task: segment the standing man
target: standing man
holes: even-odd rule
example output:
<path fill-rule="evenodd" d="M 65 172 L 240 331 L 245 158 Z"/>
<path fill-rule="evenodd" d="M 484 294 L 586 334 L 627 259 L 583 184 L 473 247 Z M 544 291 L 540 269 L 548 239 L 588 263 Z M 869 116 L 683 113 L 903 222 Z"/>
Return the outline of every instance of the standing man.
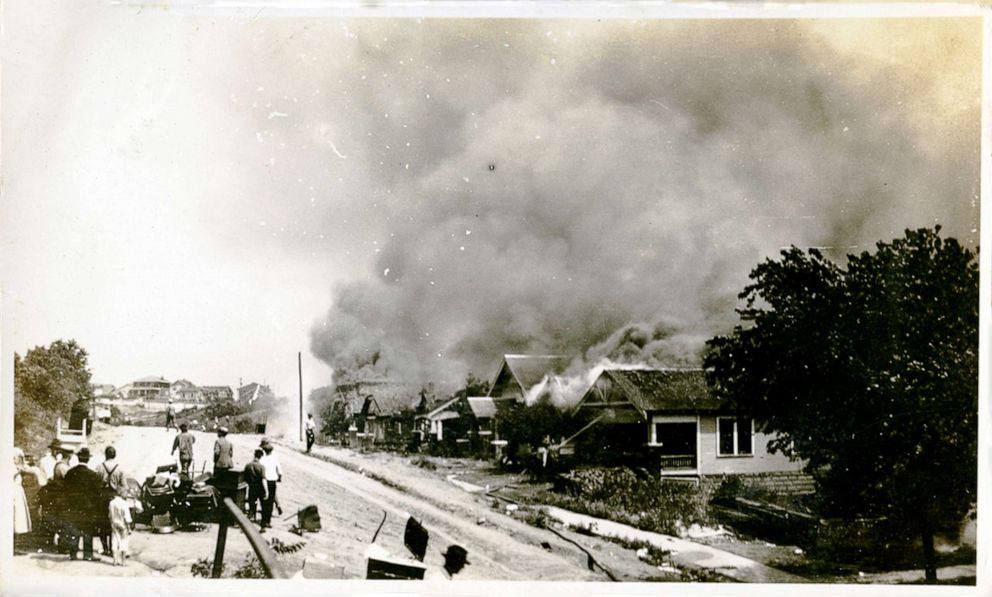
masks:
<path fill-rule="evenodd" d="M 315 422 L 312 413 L 308 413 L 306 423 L 305 421 L 306 443 L 306 453 L 310 453 L 315 440 Z"/>
<path fill-rule="evenodd" d="M 228 431 L 227 427 L 222 426 L 217 431 L 218 438 L 216 440 L 214 446 L 214 473 L 230 470 L 233 466 L 233 446 L 226 438 Z"/>
<path fill-rule="evenodd" d="M 267 440 L 263 440 L 261 446 L 265 454 L 261 457 L 259 461 L 264 468 L 267 491 L 267 497 L 263 500 L 262 511 L 262 528 L 271 528 L 271 519 L 273 507 L 277 499 L 277 483 L 281 482 L 282 474 L 281 466 L 276 455 L 273 454 L 273 446 Z"/>
<path fill-rule="evenodd" d="M 260 502 L 263 510 L 268 499 L 268 490 L 265 475 L 265 469 L 260 460 L 264 453 L 260 447 L 254 450 L 254 460 L 244 467 L 243 476 L 244 481 L 248 484 L 248 503 L 250 507 L 250 519 L 254 522 L 256 515 L 258 502 Z"/>
<path fill-rule="evenodd" d="M 106 517 L 107 509 L 107 502 L 103 500 L 102 480 L 100 474 L 88 467 L 90 452 L 87 447 L 81 447 L 77 454 L 79 463 L 67 472 L 64 481 L 67 510 L 66 514 L 68 547 L 70 559 L 77 559 L 76 553 L 80 537 L 83 541 L 83 555 L 85 560 L 94 560 L 93 551 L 93 536 L 102 518 Z"/>
<path fill-rule="evenodd" d="M 195 442 L 195 438 L 192 434 L 188 432 L 188 426 L 185 422 L 180 425 L 180 432 L 175 438 L 171 454 L 175 454 L 177 449 L 179 452 L 179 458 L 182 474 L 188 477 L 190 465 L 193 458 L 193 445 Z"/>
<path fill-rule="evenodd" d="M 39 463 L 46 476 L 46 478 L 50 480 L 54 478 L 54 474 L 55 466 L 59 459 L 58 454 L 61 447 L 61 443 L 57 438 L 52 440 L 45 455 L 40 459 Z"/>
<path fill-rule="evenodd" d="M 116 459 L 116 449 L 112 446 L 105 447 L 105 460 L 97 470 L 101 477 L 107 496 L 116 496 L 125 490 L 125 480 L 124 471 L 120 469 Z M 104 524 L 100 525 L 100 537 L 103 548 L 104 554 L 109 554 L 111 551 L 111 526 L 104 520 Z"/>
<path fill-rule="evenodd" d="M 116 459 L 116 449 L 112 446 L 105 447 L 105 459 L 98 469 L 104 484 L 112 490 L 115 495 L 121 492 L 125 485 L 125 478 L 124 471 L 120 469 Z"/>
<path fill-rule="evenodd" d="M 173 405 L 173 400 L 170 398 L 168 401 L 166 412 L 166 422 L 165 427 L 167 431 L 171 428 L 176 428 L 175 419 L 175 413 Z"/>

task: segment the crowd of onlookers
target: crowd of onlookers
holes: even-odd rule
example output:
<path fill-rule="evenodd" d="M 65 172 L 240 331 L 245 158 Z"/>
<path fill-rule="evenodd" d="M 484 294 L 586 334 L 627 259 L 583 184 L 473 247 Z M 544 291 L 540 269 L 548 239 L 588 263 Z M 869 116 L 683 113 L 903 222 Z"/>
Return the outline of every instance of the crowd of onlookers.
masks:
<path fill-rule="evenodd" d="M 90 449 L 84 446 L 75 451 L 64 446 L 56 439 L 50 444 L 46 453 L 36 462 L 18 448 L 14 448 L 14 517 L 15 549 L 38 548 L 51 550 L 77 560 L 81 548 L 84 559 L 94 560 L 94 539 L 99 539 L 103 555 L 113 555 L 114 565 L 123 565 L 128 551 L 128 537 L 133 529 L 132 510 L 141 511 L 140 486 L 118 466 L 114 446 L 105 447 L 103 462 L 92 462 Z"/>
<path fill-rule="evenodd" d="M 95 461 L 89 448 L 84 446 L 75 451 L 55 439 L 41 458 L 35 461 L 18 448 L 14 448 L 14 515 L 15 551 L 41 549 L 67 555 L 72 559 L 96 560 L 94 553 L 94 539 L 100 542 L 100 555 L 114 555 L 114 565 L 123 565 L 128 549 L 128 535 L 135 529 L 131 512 L 142 513 L 142 486 L 118 466 L 115 446 L 105 446 L 103 461 Z M 276 495 L 277 485 L 282 479 L 282 468 L 270 442 L 264 438 L 240 476 L 247 486 L 247 512 L 253 521 L 260 509 L 259 525 L 263 531 L 271 526 L 273 510 L 283 513 Z M 195 440 L 186 423 L 182 423 L 173 441 L 172 454 L 178 453 L 179 474 L 157 474 L 151 478 L 151 493 L 155 490 L 159 477 L 163 477 L 167 492 L 179 485 L 180 478 L 192 481 L 191 465 Z M 213 475 L 232 470 L 234 463 L 233 446 L 227 438 L 228 428 L 220 426 L 213 451 Z"/>

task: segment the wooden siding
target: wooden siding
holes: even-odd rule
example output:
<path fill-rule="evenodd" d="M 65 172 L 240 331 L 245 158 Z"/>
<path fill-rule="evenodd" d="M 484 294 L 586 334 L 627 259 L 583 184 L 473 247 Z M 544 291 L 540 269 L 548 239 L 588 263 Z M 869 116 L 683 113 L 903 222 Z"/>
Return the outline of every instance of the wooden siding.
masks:
<path fill-rule="evenodd" d="M 773 436 L 758 432 L 753 433 L 753 454 L 749 456 L 717 456 L 718 445 L 717 416 L 701 416 L 699 427 L 700 438 L 699 447 L 699 474 L 704 475 L 764 473 L 775 472 L 791 472 L 802 471 L 804 462 L 799 461 L 793 462 L 781 453 L 772 454 L 768 452 L 767 443 Z"/>

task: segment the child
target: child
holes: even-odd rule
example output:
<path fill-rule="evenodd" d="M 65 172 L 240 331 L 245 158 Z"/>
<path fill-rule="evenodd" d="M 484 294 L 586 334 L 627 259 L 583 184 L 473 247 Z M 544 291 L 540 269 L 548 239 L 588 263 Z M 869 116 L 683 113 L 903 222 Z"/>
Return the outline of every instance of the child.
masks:
<path fill-rule="evenodd" d="M 124 566 L 129 547 L 128 542 L 132 521 L 129 503 L 119 492 L 111 501 L 109 505 L 109 516 L 111 524 L 111 538 L 114 566 Z"/>

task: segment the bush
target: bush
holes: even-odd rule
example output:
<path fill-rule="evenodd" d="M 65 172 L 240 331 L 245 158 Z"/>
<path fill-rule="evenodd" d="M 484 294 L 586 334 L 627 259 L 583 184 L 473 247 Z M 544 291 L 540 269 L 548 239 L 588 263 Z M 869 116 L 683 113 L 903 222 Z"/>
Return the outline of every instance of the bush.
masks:
<path fill-rule="evenodd" d="M 667 480 L 643 470 L 637 471 L 627 468 L 590 468 L 573 471 L 562 475 L 557 485 L 563 493 L 551 493 L 546 496 L 555 505 L 586 514 L 627 524 L 645 530 L 675 535 L 679 528 L 695 523 L 706 524 L 708 520 L 702 492 L 697 485 Z"/>
<path fill-rule="evenodd" d="M 429 459 L 424 457 L 420 457 L 412 461 L 414 465 L 424 469 L 432 471 L 438 469 L 435 463 Z"/>
<path fill-rule="evenodd" d="M 210 578 L 212 574 L 213 559 L 201 558 L 191 565 L 191 572 L 192 576 L 202 578 Z"/>
<path fill-rule="evenodd" d="M 529 508 L 522 511 L 521 520 L 530 525 L 542 529 L 551 527 L 551 521 L 547 514 L 543 508 Z"/>
<path fill-rule="evenodd" d="M 260 562 L 254 554 L 248 553 L 241 565 L 228 575 L 228 567 L 224 565 L 221 576 L 225 578 L 268 578 Z M 304 547 L 306 542 L 302 541 L 290 544 L 285 543 L 274 537 L 268 541 L 273 551 L 282 555 L 296 553 Z M 212 578 L 213 559 L 201 558 L 192 564 L 190 570 L 193 577 Z"/>

